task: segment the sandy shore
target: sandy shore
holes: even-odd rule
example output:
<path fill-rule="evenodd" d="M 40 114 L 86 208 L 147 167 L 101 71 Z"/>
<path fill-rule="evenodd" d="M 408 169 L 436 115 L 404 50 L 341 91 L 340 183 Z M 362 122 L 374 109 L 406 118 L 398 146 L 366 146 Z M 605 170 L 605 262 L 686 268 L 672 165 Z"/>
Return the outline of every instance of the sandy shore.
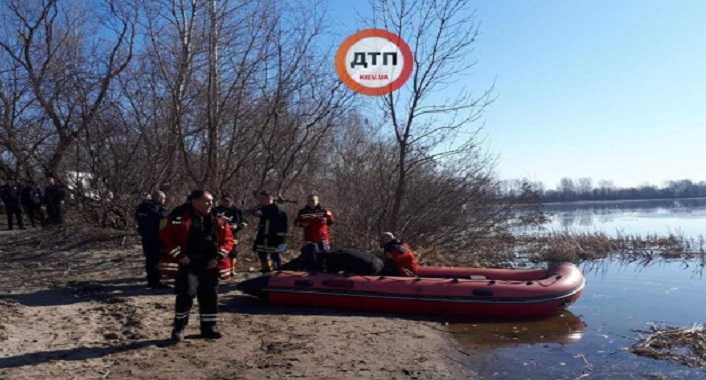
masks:
<path fill-rule="evenodd" d="M 432 379 L 468 378 L 472 375 L 459 364 L 460 354 L 440 323 L 374 315 L 353 315 L 326 310 L 278 308 L 261 304 L 235 290 L 235 281 L 225 282 L 220 289 L 221 310 L 219 326 L 225 337 L 217 342 L 198 339 L 198 313 L 193 313 L 186 341 L 178 345 L 170 345 L 167 339 L 170 331 L 174 298 L 171 290 L 157 291 L 145 288 L 142 276 L 142 259 L 140 247 L 132 236 L 89 229 L 63 229 L 48 231 L 29 230 L 19 233 L 0 231 L 0 379 L 125 379 L 235 379 L 239 378 Z"/>

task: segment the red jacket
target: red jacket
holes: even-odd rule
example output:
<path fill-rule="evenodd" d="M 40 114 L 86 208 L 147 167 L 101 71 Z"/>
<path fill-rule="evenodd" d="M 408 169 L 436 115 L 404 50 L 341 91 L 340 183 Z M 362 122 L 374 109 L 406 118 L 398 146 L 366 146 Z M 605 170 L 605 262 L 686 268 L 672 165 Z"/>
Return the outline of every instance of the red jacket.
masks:
<path fill-rule="evenodd" d="M 192 208 L 183 206 L 174 210 L 169 217 L 166 225 L 160 232 L 160 236 L 162 251 L 159 268 L 163 276 L 170 277 L 174 276 L 179 267 L 178 261 L 185 253 L 192 221 Z M 216 217 L 217 224 L 218 248 L 218 265 L 217 269 L 221 278 L 226 278 L 232 276 L 232 260 L 228 255 L 235 243 L 230 227 L 224 218 Z"/>
<path fill-rule="evenodd" d="M 419 265 L 415 254 L 408 245 L 397 240 L 394 240 L 385 244 L 384 249 L 385 253 L 393 260 L 400 272 L 404 273 L 403 268 L 415 273 L 417 272 Z"/>
<path fill-rule="evenodd" d="M 304 228 L 304 242 L 317 242 L 328 241 L 330 240 L 329 231 L 329 226 L 333 224 L 334 220 L 333 212 L 318 205 L 314 208 L 307 206 L 300 210 L 296 219 L 295 224 Z"/>

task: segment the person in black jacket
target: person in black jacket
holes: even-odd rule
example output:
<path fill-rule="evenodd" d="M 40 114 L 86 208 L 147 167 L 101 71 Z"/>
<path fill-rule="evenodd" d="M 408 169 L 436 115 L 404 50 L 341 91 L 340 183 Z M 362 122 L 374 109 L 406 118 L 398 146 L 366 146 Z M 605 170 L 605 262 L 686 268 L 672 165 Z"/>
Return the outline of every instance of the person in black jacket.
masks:
<path fill-rule="evenodd" d="M 273 268 L 279 271 L 281 264 L 281 254 L 287 250 L 286 239 L 288 228 L 287 214 L 274 203 L 274 197 L 269 193 L 265 191 L 259 191 L 258 196 L 259 207 L 252 213 L 259 217 L 259 222 L 253 250 L 256 252 L 260 260 L 262 272 L 270 272 Z"/>
<path fill-rule="evenodd" d="M 45 225 L 45 220 L 43 212 L 41 208 L 42 200 L 43 196 L 40 188 L 31 180 L 26 182 L 21 191 L 20 198 L 22 206 L 27 215 L 32 227 L 36 227 L 35 220 L 36 218 L 42 227 Z"/>
<path fill-rule="evenodd" d="M 60 225 L 64 223 L 64 213 L 63 206 L 64 208 L 65 190 L 63 185 L 59 184 L 53 176 L 48 176 L 48 185 L 45 189 L 44 196 L 44 202 L 46 206 L 47 214 L 47 224 Z"/>
<path fill-rule="evenodd" d="M 22 210 L 20 206 L 20 188 L 14 180 L 11 180 L 0 188 L 0 197 L 5 205 L 5 211 L 7 216 L 8 230 L 13 230 L 13 219 L 16 218 L 20 229 L 24 229 Z"/>
<path fill-rule="evenodd" d="M 149 199 L 144 200 L 137 208 L 135 214 L 135 218 L 140 236 L 141 236 L 143 251 L 145 258 L 145 269 L 148 286 L 154 289 L 163 288 L 160 279 L 159 265 L 160 253 L 160 228 L 167 215 L 167 211 L 164 207 L 166 200 L 166 196 L 164 192 L 160 191 L 154 191 Z"/>

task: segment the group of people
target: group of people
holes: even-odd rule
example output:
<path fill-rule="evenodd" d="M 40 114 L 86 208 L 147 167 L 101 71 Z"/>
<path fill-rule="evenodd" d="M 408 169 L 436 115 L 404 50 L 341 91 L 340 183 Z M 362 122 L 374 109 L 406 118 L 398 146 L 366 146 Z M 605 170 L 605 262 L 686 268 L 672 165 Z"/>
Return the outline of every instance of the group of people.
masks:
<path fill-rule="evenodd" d="M 26 214 L 32 227 L 36 227 L 38 223 L 42 227 L 49 225 L 59 225 L 64 223 L 64 205 L 66 194 L 65 188 L 54 177 L 50 176 L 47 180 L 47 184 L 43 191 L 33 180 L 21 182 L 13 179 L 8 181 L 0 186 L 0 199 L 2 200 L 7 218 L 7 229 L 12 230 L 16 224 L 19 229 L 25 229 L 23 214 Z"/>
<path fill-rule="evenodd" d="M 270 192 L 262 191 L 256 193 L 258 206 L 244 211 L 235 207 L 230 196 L 223 196 L 218 207 L 214 207 L 213 195 L 207 191 L 195 190 L 187 198 L 186 202 L 169 212 L 165 209 L 166 195 L 158 190 L 136 208 L 135 217 L 142 241 L 148 285 L 153 288 L 162 288 L 161 278 L 174 277 L 176 297 L 172 339 L 177 342 L 183 339 L 194 297 L 198 298 L 201 334 L 203 338 L 216 339 L 222 337 L 216 328 L 218 299 L 217 288 L 220 280 L 230 277 L 234 273 L 239 251 L 238 234 L 248 226 L 247 216 L 259 218 L 252 251 L 259 257 L 261 272 L 289 268 L 282 264 L 282 254 L 287 251 L 288 217 Z M 356 272 L 347 268 L 347 252 L 337 253 L 331 248 L 329 227 L 334 223 L 334 214 L 320 205 L 318 195 L 311 194 L 307 199 L 306 206 L 299 211 L 294 224 L 303 229 L 304 243 L 300 257 L 294 260 L 304 264 L 303 270 L 326 270 L 326 261 L 334 271 Z M 387 261 L 393 268 L 391 274 L 405 276 L 414 275 L 418 265 L 414 252 L 391 233 L 387 232 L 382 235 L 381 244 L 384 249 Z M 338 261 L 339 265 L 332 265 L 337 260 L 326 260 L 335 257 L 345 259 Z"/>

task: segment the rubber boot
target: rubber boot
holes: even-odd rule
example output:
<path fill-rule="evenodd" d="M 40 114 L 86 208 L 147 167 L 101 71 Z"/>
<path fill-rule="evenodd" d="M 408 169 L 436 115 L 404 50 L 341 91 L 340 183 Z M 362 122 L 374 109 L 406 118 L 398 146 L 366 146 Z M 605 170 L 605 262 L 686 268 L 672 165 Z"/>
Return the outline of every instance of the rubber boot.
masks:
<path fill-rule="evenodd" d="M 215 322 L 202 322 L 201 325 L 201 337 L 205 339 L 218 339 L 222 337 L 221 333 L 217 331 Z"/>
<path fill-rule="evenodd" d="M 184 318 L 175 318 L 174 322 L 174 326 L 171 335 L 171 339 L 175 344 L 184 340 L 185 329 L 188 324 L 188 317 Z"/>
<path fill-rule="evenodd" d="M 261 271 L 262 273 L 266 273 L 271 271 L 271 267 L 270 262 L 267 256 L 268 256 L 267 253 L 260 252 L 258 254 L 260 261 Z"/>

